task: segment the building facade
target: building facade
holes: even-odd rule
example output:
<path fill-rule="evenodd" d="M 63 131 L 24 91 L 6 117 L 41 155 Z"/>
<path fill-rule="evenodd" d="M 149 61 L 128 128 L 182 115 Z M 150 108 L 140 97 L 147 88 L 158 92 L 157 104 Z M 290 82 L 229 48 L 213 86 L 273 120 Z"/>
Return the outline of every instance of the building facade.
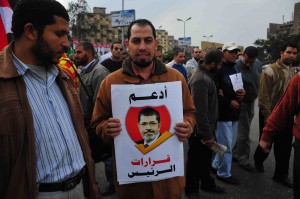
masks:
<path fill-rule="evenodd" d="M 299 35 L 300 33 L 300 2 L 294 5 L 294 9 L 292 21 L 284 22 L 281 24 L 270 23 L 269 26 L 269 28 L 267 30 L 267 38 L 276 37 L 274 38 L 279 38 L 283 36 L 295 35 Z"/>
<path fill-rule="evenodd" d="M 73 35 L 77 38 L 80 40 L 78 41 L 85 40 L 92 42 L 90 43 L 103 44 L 110 44 L 113 42 L 122 40 L 122 31 L 121 27 L 112 28 L 111 25 L 111 15 L 106 13 L 106 8 L 98 7 L 94 7 L 93 9 L 93 13 L 86 13 L 78 16 L 77 21 L 78 22 L 80 31 Z M 125 35 L 126 37 L 126 33 L 124 33 Z"/>

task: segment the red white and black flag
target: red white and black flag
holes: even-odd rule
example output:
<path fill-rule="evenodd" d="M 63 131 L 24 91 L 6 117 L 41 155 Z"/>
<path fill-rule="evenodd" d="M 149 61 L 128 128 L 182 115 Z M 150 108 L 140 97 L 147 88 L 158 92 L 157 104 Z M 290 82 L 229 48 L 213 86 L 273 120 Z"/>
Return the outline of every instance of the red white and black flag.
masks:
<path fill-rule="evenodd" d="M 12 33 L 11 29 L 11 25 L 13 12 L 10 5 L 7 0 L 0 0 L 0 50 L 2 50 L 8 43 L 7 37 L 7 33 Z"/>

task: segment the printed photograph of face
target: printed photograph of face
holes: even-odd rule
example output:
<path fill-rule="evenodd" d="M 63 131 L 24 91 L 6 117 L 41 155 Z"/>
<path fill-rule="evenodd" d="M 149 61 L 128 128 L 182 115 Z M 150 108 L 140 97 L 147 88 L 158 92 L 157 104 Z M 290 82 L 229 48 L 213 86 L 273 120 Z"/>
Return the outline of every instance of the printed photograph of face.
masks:
<path fill-rule="evenodd" d="M 170 131 L 171 120 L 171 116 L 166 106 L 162 105 L 163 106 L 154 106 L 134 107 L 130 107 L 127 113 L 125 121 L 126 129 L 135 146 L 138 150 L 144 154 L 148 153 L 162 144 L 167 140 L 174 134 L 168 131 Z"/>
<path fill-rule="evenodd" d="M 161 128 L 160 116 L 159 112 L 154 109 L 150 107 L 146 108 L 145 108 L 140 111 L 138 117 L 138 128 L 143 140 L 142 140 L 137 143 L 144 143 L 145 147 L 146 148 L 160 136 L 160 126 Z"/>

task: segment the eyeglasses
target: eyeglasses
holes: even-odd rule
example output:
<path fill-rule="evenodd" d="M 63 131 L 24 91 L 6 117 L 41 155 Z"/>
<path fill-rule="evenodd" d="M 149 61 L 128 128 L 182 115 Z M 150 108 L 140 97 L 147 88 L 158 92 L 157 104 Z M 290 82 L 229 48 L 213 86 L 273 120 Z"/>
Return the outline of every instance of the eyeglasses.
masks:
<path fill-rule="evenodd" d="M 123 49 L 124 48 L 120 48 L 116 47 L 113 49 L 117 51 L 118 50 L 122 51 Z"/>

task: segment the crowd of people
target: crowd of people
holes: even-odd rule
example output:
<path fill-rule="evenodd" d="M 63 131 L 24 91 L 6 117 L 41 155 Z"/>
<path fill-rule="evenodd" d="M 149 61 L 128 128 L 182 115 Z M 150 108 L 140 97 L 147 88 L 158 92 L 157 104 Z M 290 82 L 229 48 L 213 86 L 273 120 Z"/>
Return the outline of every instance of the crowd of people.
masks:
<path fill-rule="evenodd" d="M 70 48 L 69 37 L 69 17 L 66 9 L 56 0 L 19 1 L 14 11 L 12 25 L 14 40 L 0 52 L 0 186 L 0 198 L 73 198 L 77 199 L 96 198 L 117 192 L 119 199 L 149 198 L 158 199 L 179 199 L 184 191 L 188 198 L 199 198 L 199 190 L 223 194 L 226 190 L 217 184 L 212 174 L 220 181 L 233 185 L 239 185 L 239 181 L 231 172 L 232 161 L 237 161 L 240 167 L 249 172 L 264 172 L 264 163 L 273 144 L 276 164 L 273 180 L 293 189 L 294 198 L 300 198 L 300 137 L 299 130 L 300 78 L 291 65 L 296 58 L 298 46 L 293 43 L 286 43 L 282 46 L 279 59 L 264 70 L 258 58 L 258 49 L 253 46 L 246 47 L 243 52 L 234 42 L 225 43 L 221 49 L 214 49 L 204 53 L 200 48 L 193 48 L 192 59 L 185 61 L 185 49 L 174 49 L 174 60 L 164 64 L 162 52 L 158 47 L 155 28 L 151 22 L 145 19 L 134 20 L 128 27 L 125 48 L 118 40 L 111 45 L 111 57 L 100 62 L 96 57 L 93 45 L 87 41 L 80 42 L 74 50 L 74 57 L 68 58 L 66 54 Z M 173 129 L 168 129 L 182 142 L 188 142 L 189 147 L 185 167 L 185 175 L 160 180 L 125 184 L 120 184 L 117 180 L 115 147 L 114 140 L 122 131 L 120 118 L 114 118 L 111 91 L 111 85 L 134 84 L 147 84 L 180 81 L 182 89 L 183 120 L 175 124 Z M 138 118 L 138 128 L 143 139 L 139 143 L 145 148 L 157 141 L 162 139 L 159 130 L 162 124 L 159 112 L 151 108 L 146 108 L 140 111 Z M 257 98 L 259 107 L 260 141 L 254 155 L 254 166 L 250 160 L 250 128 L 254 113 L 254 105 Z M 109 185 L 101 191 L 96 181 L 95 166 L 99 162 L 105 163 L 105 175 Z M 294 146 L 294 173 L 292 182 L 288 177 L 290 157 L 292 146 Z M 210 149 L 216 145 L 223 145 L 227 150 L 223 153 L 215 153 Z M 296 140 L 292 145 L 293 134 Z"/>

